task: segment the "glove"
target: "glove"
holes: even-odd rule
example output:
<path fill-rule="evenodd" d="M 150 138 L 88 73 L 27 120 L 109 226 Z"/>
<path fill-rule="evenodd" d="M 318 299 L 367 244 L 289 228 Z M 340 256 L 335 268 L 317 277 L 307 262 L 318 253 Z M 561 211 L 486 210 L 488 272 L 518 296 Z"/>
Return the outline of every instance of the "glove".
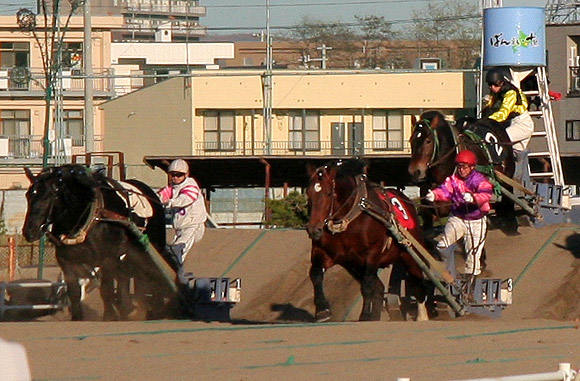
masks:
<path fill-rule="evenodd" d="M 472 203 L 474 202 L 474 198 L 472 194 L 470 193 L 464 193 L 463 196 L 463 200 L 468 203 Z"/>
<path fill-rule="evenodd" d="M 426 200 L 430 202 L 434 202 L 435 198 L 435 195 L 432 190 L 428 190 L 428 192 L 426 196 L 425 197 Z"/>

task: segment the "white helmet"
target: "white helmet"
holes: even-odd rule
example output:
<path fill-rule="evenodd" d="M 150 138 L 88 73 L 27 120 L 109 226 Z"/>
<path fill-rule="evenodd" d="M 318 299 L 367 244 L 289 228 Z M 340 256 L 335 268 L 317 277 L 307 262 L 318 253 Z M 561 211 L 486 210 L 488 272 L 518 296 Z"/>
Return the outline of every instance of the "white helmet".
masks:
<path fill-rule="evenodd" d="M 185 160 L 179 159 L 175 159 L 177 160 L 172 161 L 168 169 L 168 172 L 177 172 L 182 173 L 189 174 L 189 167 Z"/>

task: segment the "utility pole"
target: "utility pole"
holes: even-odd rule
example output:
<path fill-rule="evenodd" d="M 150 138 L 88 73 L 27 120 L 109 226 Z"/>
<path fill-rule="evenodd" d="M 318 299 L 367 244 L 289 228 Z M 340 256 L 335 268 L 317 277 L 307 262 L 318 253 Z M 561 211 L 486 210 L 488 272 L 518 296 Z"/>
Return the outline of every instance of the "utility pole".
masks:
<path fill-rule="evenodd" d="M 91 17 L 90 0 L 85 0 L 83 7 L 84 30 L 83 53 L 83 67 L 85 76 L 84 83 L 84 122 L 85 152 L 89 153 L 94 151 L 94 130 L 93 87 L 92 52 L 92 41 L 91 37 L 92 31 Z"/>
<path fill-rule="evenodd" d="M 272 98 L 273 94 L 272 71 L 272 42 L 270 30 L 270 0 L 266 0 L 266 71 L 264 77 L 264 103 L 263 108 L 264 124 L 265 146 L 265 154 L 270 155 L 272 150 L 271 148 L 272 142 L 272 128 L 271 124 L 272 120 Z"/>
<path fill-rule="evenodd" d="M 484 69 L 483 61 L 484 49 L 484 32 L 482 27 L 481 36 L 480 55 L 478 73 L 476 94 L 477 98 L 476 111 L 478 117 L 482 110 L 482 106 L 484 83 L 483 73 Z M 482 17 L 483 15 L 484 9 L 491 8 L 495 8 L 502 7 L 502 0 L 481 0 L 480 6 L 480 10 Z"/>
<path fill-rule="evenodd" d="M 320 57 L 321 63 L 321 67 L 322 69 L 326 69 L 327 67 L 326 62 L 327 64 L 327 56 L 326 54 L 327 50 L 332 50 L 332 47 L 328 47 L 324 44 L 322 44 L 322 46 L 316 48 L 316 49 L 321 51 L 321 59 Z"/>

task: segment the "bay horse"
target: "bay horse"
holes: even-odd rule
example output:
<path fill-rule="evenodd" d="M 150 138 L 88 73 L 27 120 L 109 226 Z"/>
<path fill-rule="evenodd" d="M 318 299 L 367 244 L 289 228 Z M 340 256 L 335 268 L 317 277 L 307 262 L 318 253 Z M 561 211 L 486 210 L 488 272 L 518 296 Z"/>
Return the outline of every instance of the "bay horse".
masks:
<path fill-rule="evenodd" d="M 478 164 L 491 167 L 512 178 L 515 170 L 515 162 L 510 140 L 505 130 L 505 125 L 486 118 L 478 120 L 474 118 L 465 117 L 460 119 L 452 126 L 439 111 L 432 110 L 423 113 L 418 121 L 414 121 L 413 131 L 410 138 L 411 152 L 411 158 L 408 168 L 413 183 L 419 185 L 421 200 L 421 215 L 423 219 L 423 227 L 426 231 L 432 227 L 433 215 L 446 216 L 450 209 L 448 205 L 436 203 L 434 207 L 423 199 L 429 189 L 438 186 L 444 182 L 445 178 L 454 173 L 456 155 L 460 150 L 468 149 L 474 152 L 478 158 Z M 506 197 L 502 197 L 500 203 L 495 203 L 496 215 L 504 221 L 504 231 L 508 234 L 517 233 L 517 222 L 513 201 Z M 470 131 L 481 129 L 485 136 L 480 139 Z M 509 186 L 504 187 L 511 190 Z"/>
<path fill-rule="evenodd" d="M 130 297 L 130 279 L 135 278 L 135 290 L 140 306 L 146 306 L 150 309 L 163 307 L 162 293 L 171 300 L 174 296 L 165 284 L 151 258 L 144 251 L 143 244 L 128 228 L 128 224 L 134 223 L 141 228 L 151 244 L 158 252 L 163 253 L 165 245 L 165 216 L 163 208 L 153 190 L 139 180 L 129 180 L 125 182 L 117 182 L 107 177 L 100 171 L 93 171 L 80 164 L 67 164 L 62 166 L 45 168 L 36 176 L 26 167 L 25 172 L 31 183 L 26 195 L 28 205 L 23 230 L 24 238 L 30 242 L 38 240 L 44 233 L 55 245 L 57 261 L 63 272 L 70 301 L 71 320 L 84 320 L 81 304 L 81 291 L 79 280 L 92 277 L 97 268 L 100 274 L 100 295 L 104 306 L 103 320 L 125 320 L 133 318 L 141 311 L 134 307 Z M 136 206 L 140 204 L 147 211 L 139 216 Z M 147 303 L 145 295 L 153 295 Z M 134 198 L 130 194 L 143 197 Z M 115 282 L 119 285 L 115 292 Z"/>
<path fill-rule="evenodd" d="M 307 189 L 309 216 L 307 231 L 312 241 L 310 277 L 314 289 L 315 319 L 319 322 L 331 320 L 330 304 L 324 294 L 323 281 L 325 270 L 335 265 L 340 265 L 359 283 L 363 301 L 363 306 L 358 320 L 379 320 L 382 312 L 384 296 L 384 286 L 377 274 L 379 268 L 384 268 L 398 261 L 402 262 L 409 275 L 408 280 L 418 304 L 417 321 L 428 320 L 425 302 L 427 294 L 420 267 L 398 242 L 393 237 L 384 223 L 383 219 L 396 218 L 420 243 L 424 242 L 417 214 L 412 202 L 402 192 L 392 189 L 384 189 L 368 181 L 365 172 L 365 163 L 359 159 L 351 159 L 347 161 L 336 161 L 320 167 L 308 166 L 309 184 Z"/>

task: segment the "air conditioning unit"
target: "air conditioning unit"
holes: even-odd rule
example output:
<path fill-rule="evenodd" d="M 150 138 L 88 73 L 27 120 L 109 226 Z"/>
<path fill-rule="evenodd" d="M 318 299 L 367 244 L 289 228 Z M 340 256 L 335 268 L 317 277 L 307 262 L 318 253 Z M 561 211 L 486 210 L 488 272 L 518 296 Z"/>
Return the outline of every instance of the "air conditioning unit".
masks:
<path fill-rule="evenodd" d="M 72 71 L 68 70 L 69 71 L 62 71 L 62 83 L 63 89 L 68 90 L 70 90 L 72 87 L 72 80 L 71 75 L 72 77 Z"/>
<path fill-rule="evenodd" d="M 9 155 L 9 138 L 0 137 L 0 157 L 8 157 Z"/>
<path fill-rule="evenodd" d="M 9 75 L 8 71 L 4 70 L 1 70 L 0 73 L 0 90 L 6 90 L 8 89 Z"/>

